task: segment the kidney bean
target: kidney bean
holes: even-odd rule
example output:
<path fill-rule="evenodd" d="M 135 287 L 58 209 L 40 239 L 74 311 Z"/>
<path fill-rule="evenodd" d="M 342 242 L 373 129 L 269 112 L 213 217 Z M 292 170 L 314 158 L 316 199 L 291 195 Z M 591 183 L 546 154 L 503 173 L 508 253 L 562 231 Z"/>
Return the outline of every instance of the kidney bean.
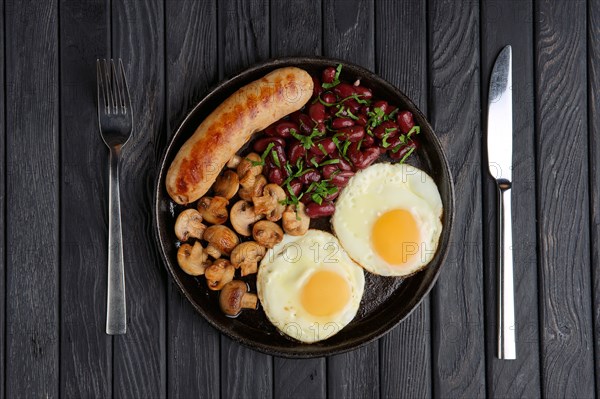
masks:
<path fill-rule="evenodd" d="M 313 168 L 315 167 L 313 163 L 314 161 L 318 164 L 322 162 L 322 161 L 328 156 L 319 151 L 319 153 L 318 154 L 308 153 L 307 154 L 305 158 L 305 164 L 306 168 Z"/>
<path fill-rule="evenodd" d="M 354 114 L 358 113 L 361 107 L 361 106 L 357 101 L 353 99 L 349 99 L 342 104 Z"/>
<path fill-rule="evenodd" d="M 419 142 L 416 140 L 412 140 L 404 146 L 402 147 L 396 152 L 395 153 L 392 151 L 393 147 L 390 147 L 390 151 L 389 149 L 388 154 L 393 160 L 399 160 L 403 158 L 413 147 L 415 152 L 419 147 Z"/>
<path fill-rule="evenodd" d="M 273 124 L 264 129 L 264 133 L 269 136 L 275 136 L 277 133 L 275 128 L 275 124 L 274 126 Z"/>
<path fill-rule="evenodd" d="M 372 147 L 367 149 L 362 153 L 363 157 L 359 160 L 361 161 L 355 163 L 355 166 L 359 169 L 363 169 L 369 166 L 374 162 L 375 162 L 380 155 L 381 155 L 381 151 L 380 148 L 376 147 Z"/>
<path fill-rule="evenodd" d="M 310 148 L 310 152 L 314 154 L 325 154 L 325 155 L 333 153 L 333 152 L 336 148 L 335 144 L 332 140 L 332 139 L 328 137 L 314 142 L 314 145 Z M 321 148 L 322 146 L 323 150 Z"/>
<path fill-rule="evenodd" d="M 375 143 L 375 139 L 372 136 L 366 135 L 363 139 L 362 141 L 361 148 L 368 148 L 372 147 Z"/>
<path fill-rule="evenodd" d="M 373 133 L 377 138 L 382 139 L 387 133 L 387 137 L 394 137 L 398 135 L 399 131 L 398 132 L 398 127 L 394 122 L 390 121 L 385 121 L 387 122 L 383 122 L 377 127 L 373 130 Z"/>
<path fill-rule="evenodd" d="M 329 164 L 331 165 L 326 165 L 322 167 L 321 172 L 324 178 L 327 179 L 331 178 L 335 173 L 340 171 L 340 170 L 337 165 L 338 164 Z"/>
<path fill-rule="evenodd" d="M 337 102 L 336 95 L 331 92 L 326 92 L 321 95 L 321 100 L 326 103 L 331 104 Z"/>
<path fill-rule="evenodd" d="M 316 218 L 321 217 L 330 216 L 335 212 L 335 207 L 333 203 L 329 202 L 324 202 L 320 205 L 316 203 L 312 202 L 307 205 L 305 210 L 306 214 L 311 218 Z"/>
<path fill-rule="evenodd" d="M 346 160 L 338 156 L 335 158 L 339 160 L 339 163 L 335 165 L 342 171 L 352 171 L 352 166 Z"/>
<path fill-rule="evenodd" d="M 307 205 L 311 203 L 313 203 L 313 201 L 310 195 L 303 195 L 301 199 L 300 200 L 303 204 Z"/>
<path fill-rule="evenodd" d="M 414 123 L 413 114 L 409 111 L 402 111 L 398 114 L 397 121 L 399 126 L 402 132 L 406 134 L 407 133 L 414 127 Z"/>
<path fill-rule="evenodd" d="M 295 178 L 290 181 L 290 188 L 291 188 L 294 195 L 296 196 L 300 195 L 301 191 L 302 191 L 303 185 L 298 178 Z"/>
<path fill-rule="evenodd" d="M 295 142 L 289 147 L 288 152 L 288 156 L 289 162 L 295 165 L 298 159 L 302 157 L 306 154 L 306 150 L 303 146 L 301 142 Z"/>
<path fill-rule="evenodd" d="M 321 180 L 321 176 L 320 173 L 315 170 L 311 170 L 298 177 L 298 179 L 303 185 L 307 185 L 311 183 L 312 182 L 317 182 Z"/>
<path fill-rule="evenodd" d="M 388 113 L 388 115 L 395 111 L 397 108 L 396 106 L 392 105 L 388 105 L 386 112 L 387 115 Z"/>
<path fill-rule="evenodd" d="M 382 109 L 383 113 L 387 113 L 388 108 L 388 104 L 386 101 L 380 100 L 378 101 L 377 101 L 372 104 L 373 108 L 373 109 L 378 108 Z"/>
<path fill-rule="evenodd" d="M 285 146 L 285 142 L 283 138 L 279 137 L 266 137 L 259 139 L 254 142 L 253 147 L 254 151 L 261 153 L 265 151 L 265 150 L 271 142 L 276 143 L 277 143 L 282 146 Z"/>
<path fill-rule="evenodd" d="M 312 133 L 312 129 L 314 125 L 314 123 L 310 117 L 306 114 L 303 113 L 299 115 L 299 123 L 300 131 L 306 134 Z"/>
<path fill-rule="evenodd" d="M 281 166 L 287 161 L 287 157 L 284 146 L 283 146 L 278 143 L 273 146 L 272 151 L 275 151 L 277 154 L 277 156 Z M 270 155 L 268 156 L 272 158 L 272 155 L 268 154 Z"/>
<path fill-rule="evenodd" d="M 318 102 L 311 105 L 310 106 L 308 110 L 308 114 L 312 120 L 318 123 L 322 123 L 325 120 L 326 114 L 325 106 L 319 102 Z"/>
<path fill-rule="evenodd" d="M 322 81 L 325 83 L 331 83 L 333 82 L 335 78 L 336 70 L 334 67 L 328 67 L 322 71 Z"/>
<path fill-rule="evenodd" d="M 357 142 L 361 140 L 365 135 L 365 131 L 364 127 L 360 126 L 352 126 L 338 130 L 340 139 L 347 141 L 353 142 Z"/>
<path fill-rule="evenodd" d="M 333 129 L 341 129 L 347 127 L 354 126 L 355 122 L 350 118 L 337 118 L 333 119 L 332 124 Z"/>
<path fill-rule="evenodd" d="M 282 122 L 280 122 L 276 127 L 276 131 L 278 136 L 283 137 L 285 138 L 290 137 L 290 130 L 293 129 L 297 131 L 299 129 L 298 125 L 292 122 L 286 121 Z"/>
<path fill-rule="evenodd" d="M 354 172 L 350 171 L 343 171 L 331 177 L 331 183 L 336 186 L 340 188 L 345 187 L 352 176 L 354 176 Z"/>
<path fill-rule="evenodd" d="M 358 163 L 362 162 L 363 154 L 363 153 L 358 150 L 358 142 L 356 142 L 351 144 L 348 148 L 347 153 L 348 157 L 353 164 L 355 165 Z"/>
<path fill-rule="evenodd" d="M 371 99 L 373 96 L 372 92 L 369 88 L 362 86 L 358 85 L 360 86 L 355 86 L 355 93 L 361 97 L 363 99 Z"/>
<path fill-rule="evenodd" d="M 326 127 L 324 122 L 319 122 L 315 127 L 319 132 L 324 133 L 325 133 L 326 129 Z"/>
<path fill-rule="evenodd" d="M 289 120 L 294 123 L 298 125 L 300 124 L 300 115 L 303 113 L 300 111 L 296 111 L 289 115 Z"/>
<path fill-rule="evenodd" d="M 361 126 L 366 126 L 368 122 L 368 118 L 366 114 L 361 113 L 361 114 L 358 115 L 358 118 L 355 123 Z"/>
<path fill-rule="evenodd" d="M 330 202 L 337 198 L 339 196 L 340 192 L 339 188 L 335 193 L 330 194 L 325 197 L 324 196 L 324 201 Z"/>
<path fill-rule="evenodd" d="M 334 93 L 337 94 L 340 99 L 343 99 L 351 96 L 356 93 L 356 91 L 357 87 L 352 85 L 352 84 L 347 83 L 343 82 L 345 83 L 340 83 L 340 84 L 333 88 Z"/>
<path fill-rule="evenodd" d="M 388 146 L 387 147 L 383 147 L 383 142 L 380 143 L 380 146 L 385 150 L 389 149 L 394 148 L 400 144 L 402 143 L 400 136 L 395 136 L 387 139 Z"/>
<path fill-rule="evenodd" d="M 318 96 L 322 93 L 324 89 L 322 88 L 321 83 L 318 78 L 313 76 L 312 78 L 313 82 L 313 97 L 317 97 Z"/>
<path fill-rule="evenodd" d="M 275 184 L 280 185 L 282 184 L 284 180 L 284 176 L 281 169 L 277 168 L 272 168 L 269 172 L 267 176 L 268 181 Z"/>

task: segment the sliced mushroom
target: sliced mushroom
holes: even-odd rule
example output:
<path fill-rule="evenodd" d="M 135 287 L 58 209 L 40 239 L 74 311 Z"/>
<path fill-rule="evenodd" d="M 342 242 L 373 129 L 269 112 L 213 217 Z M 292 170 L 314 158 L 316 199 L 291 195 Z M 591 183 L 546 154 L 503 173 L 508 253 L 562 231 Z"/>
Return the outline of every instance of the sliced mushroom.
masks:
<path fill-rule="evenodd" d="M 209 227 L 208 227 L 204 233 L 204 238 L 208 243 L 206 250 L 209 255 L 218 258 L 224 254 L 228 256 L 230 255 L 232 250 L 239 244 L 239 239 L 236 233 L 226 226 L 220 225 L 214 225 Z"/>
<path fill-rule="evenodd" d="M 236 232 L 244 236 L 251 236 L 251 231 L 250 226 L 257 221 L 263 218 L 263 215 L 257 215 L 254 210 L 254 208 L 251 204 L 244 200 L 240 200 L 233 205 L 230 212 L 230 220 L 233 227 Z"/>
<path fill-rule="evenodd" d="M 247 284 L 245 282 L 238 280 L 233 280 L 224 286 L 219 295 L 220 308 L 226 315 L 234 317 L 240 313 L 242 309 L 257 309 L 257 294 L 249 293 Z"/>
<path fill-rule="evenodd" d="M 206 226 L 202 223 L 203 219 L 201 213 L 194 209 L 187 209 L 179 214 L 175 224 L 175 232 L 178 239 L 183 242 L 187 241 L 191 237 L 199 239 L 202 239 Z"/>
<path fill-rule="evenodd" d="M 198 210 L 201 214 L 204 220 L 209 223 L 214 224 L 223 224 L 227 220 L 228 216 L 227 206 L 229 203 L 228 199 L 218 196 L 213 197 L 205 197 L 201 198 L 198 202 Z"/>
<path fill-rule="evenodd" d="M 235 273 L 235 268 L 228 260 L 224 259 L 217 259 L 213 264 L 207 267 L 205 271 L 205 275 L 207 282 L 208 287 L 212 290 L 220 290 L 228 283 L 232 281 Z"/>
<path fill-rule="evenodd" d="M 255 208 L 255 212 L 258 214 L 262 214 L 266 215 L 267 219 L 274 222 L 280 220 L 285 209 L 285 204 L 281 202 L 286 200 L 286 194 L 282 187 L 276 184 L 267 184 L 263 190 L 262 196 L 257 196 L 252 198 Z"/>
<path fill-rule="evenodd" d="M 288 205 L 282 216 L 282 220 L 283 230 L 288 234 L 294 236 L 300 236 L 305 234 L 309 228 L 310 223 L 310 219 L 307 215 L 305 211 L 305 205 L 300 201 L 297 205 Z"/>
<path fill-rule="evenodd" d="M 177 253 L 177 258 L 180 268 L 186 273 L 193 276 L 203 275 L 206 268 L 211 264 L 208 260 L 208 254 L 207 254 L 199 241 L 196 241 L 193 246 L 186 243 L 181 245 Z"/>
<path fill-rule="evenodd" d="M 258 269 L 258 262 L 263 259 L 266 253 L 266 248 L 253 241 L 249 241 L 240 244 L 234 248 L 230 258 L 231 262 L 236 269 L 241 267 L 241 276 L 257 273 Z"/>
<path fill-rule="evenodd" d="M 216 196 L 223 197 L 229 200 L 236 194 L 239 188 L 239 178 L 236 172 L 229 170 L 220 175 L 217 179 L 213 186 L 213 189 Z"/>
<path fill-rule="evenodd" d="M 235 155 L 227 162 L 226 166 L 231 169 L 236 169 L 238 166 L 241 160 L 241 158 L 239 155 Z"/>
<path fill-rule="evenodd" d="M 261 157 L 255 153 L 251 153 L 244 157 L 240 162 L 236 170 L 240 181 L 240 185 L 245 188 L 249 188 L 254 186 L 255 181 L 256 177 L 262 173 L 263 166 L 261 161 Z"/>
<path fill-rule="evenodd" d="M 239 191 L 239 197 L 247 201 L 252 201 L 252 198 L 256 196 L 261 196 L 263 192 L 264 188 L 267 184 L 267 178 L 263 175 L 259 175 L 255 177 L 254 185 L 248 188 L 242 187 Z"/>
<path fill-rule="evenodd" d="M 283 230 L 276 223 L 269 221 L 262 220 L 256 223 L 253 227 L 253 237 L 256 242 L 268 248 L 272 248 L 275 245 L 282 241 L 283 237 Z"/>

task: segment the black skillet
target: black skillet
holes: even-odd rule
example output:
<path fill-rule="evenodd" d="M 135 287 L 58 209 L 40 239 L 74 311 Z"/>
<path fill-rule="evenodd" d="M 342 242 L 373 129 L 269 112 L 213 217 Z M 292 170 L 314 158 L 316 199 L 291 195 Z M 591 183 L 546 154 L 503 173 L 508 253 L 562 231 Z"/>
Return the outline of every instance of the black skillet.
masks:
<path fill-rule="evenodd" d="M 166 267 L 181 291 L 199 313 L 214 327 L 234 340 L 267 354 L 288 357 L 305 358 L 336 354 L 355 349 L 380 337 L 398 324 L 413 311 L 435 283 L 446 255 L 454 214 L 454 197 L 453 184 L 447 160 L 438 139 L 424 116 L 406 95 L 386 81 L 362 67 L 340 60 L 315 57 L 300 57 L 271 60 L 252 67 L 221 83 L 208 93 L 191 111 L 176 131 L 166 149 L 160 164 L 155 191 L 155 206 L 154 221 L 157 242 Z M 435 181 L 439 189 L 444 206 L 443 229 L 435 257 L 424 270 L 404 279 L 376 276 L 366 272 L 365 292 L 357 315 L 351 323 L 331 338 L 314 344 L 304 344 L 290 339 L 279 333 L 267 319 L 263 311 L 245 311 L 237 318 L 228 318 L 219 310 L 217 294 L 209 290 L 202 278 L 194 278 L 184 273 L 176 263 L 177 241 L 173 229 L 176 216 L 183 208 L 172 202 L 165 189 L 165 175 L 178 150 L 207 115 L 230 95 L 242 86 L 260 78 L 272 70 L 286 66 L 300 67 L 312 74 L 319 74 L 326 66 L 335 66 L 340 63 L 344 64 L 340 79 L 348 81 L 361 80 L 362 84 L 372 89 L 375 97 L 412 112 L 415 118 L 415 123 L 421 126 L 419 138 L 421 146 L 410 158 L 409 163 L 426 171 Z M 255 293 L 255 276 L 247 280 Z"/>

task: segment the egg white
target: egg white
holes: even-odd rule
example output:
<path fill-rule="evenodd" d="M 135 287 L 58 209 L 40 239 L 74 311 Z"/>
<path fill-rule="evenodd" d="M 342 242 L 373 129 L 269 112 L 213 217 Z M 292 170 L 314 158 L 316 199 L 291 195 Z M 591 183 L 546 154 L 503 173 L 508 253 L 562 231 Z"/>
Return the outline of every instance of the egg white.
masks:
<path fill-rule="evenodd" d="M 267 252 L 260 265 L 257 277 L 257 291 L 260 302 L 269 320 L 283 333 L 301 342 L 312 343 L 326 339 L 336 334 L 354 318 L 358 310 L 364 290 L 364 270 L 352 260 L 343 249 L 335 236 L 321 230 L 308 230 L 304 236 L 293 236 L 285 235 L 283 241 Z M 350 290 L 350 297 L 344 308 L 332 316 L 316 316 L 309 313 L 304 309 L 301 303 L 302 288 L 311 276 L 318 271 L 328 271 L 338 273 L 346 282 Z"/>
<path fill-rule="evenodd" d="M 331 220 L 335 233 L 351 258 L 372 273 L 385 276 L 405 276 L 413 274 L 428 264 L 435 254 L 442 229 L 441 219 L 443 211 L 443 204 L 438 190 L 432 178 L 423 171 L 411 165 L 401 164 L 378 163 L 359 172 L 351 178 L 348 184 L 342 191 L 336 203 L 336 210 Z M 394 265 L 387 262 L 376 252 L 372 245 L 371 234 L 374 225 L 380 216 L 387 212 L 396 209 L 403 209 L 411 212 L 417 224 L 420 237 L 417 253 L 401 265 Z"/>

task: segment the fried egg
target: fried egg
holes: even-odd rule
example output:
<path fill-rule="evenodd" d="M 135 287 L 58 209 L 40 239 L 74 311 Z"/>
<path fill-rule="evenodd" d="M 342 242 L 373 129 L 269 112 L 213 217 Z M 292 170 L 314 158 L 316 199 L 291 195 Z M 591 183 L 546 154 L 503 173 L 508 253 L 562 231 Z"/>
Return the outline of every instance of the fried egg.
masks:
<path fill-rule="evenodd" d="M 333 228 L 341 244 L 352 258 L 367 270 L 375 274 L 386 276 L 405 276 L 413 274 L 427 265 L 435 254 L 442 229 L 441 219 L 443 211 L 442 201 L 437 187 L 432 178 L 423 171 L 410 165 L 400 164 L 379 163 L 362 170 L 352 177 L 341 193 L 336 203 L 336 209 L 332 219 Z"/>
<path fill-rule="evenodd" d="M 312 343 L 326 339 L 336 334 L 354 318 L 359 308 L 365 285 L 363 269 L 353 261 L 341 247 L 336 237 L 329 233 L 318 230 L 308 230 L 304 236 L 295 236 L 285 235 L 283 241 L 267 252 L 260 265 L 257 277 L 257 291 L 260 302 L 269 320 L 283 333 L 301 342 Z"/>

